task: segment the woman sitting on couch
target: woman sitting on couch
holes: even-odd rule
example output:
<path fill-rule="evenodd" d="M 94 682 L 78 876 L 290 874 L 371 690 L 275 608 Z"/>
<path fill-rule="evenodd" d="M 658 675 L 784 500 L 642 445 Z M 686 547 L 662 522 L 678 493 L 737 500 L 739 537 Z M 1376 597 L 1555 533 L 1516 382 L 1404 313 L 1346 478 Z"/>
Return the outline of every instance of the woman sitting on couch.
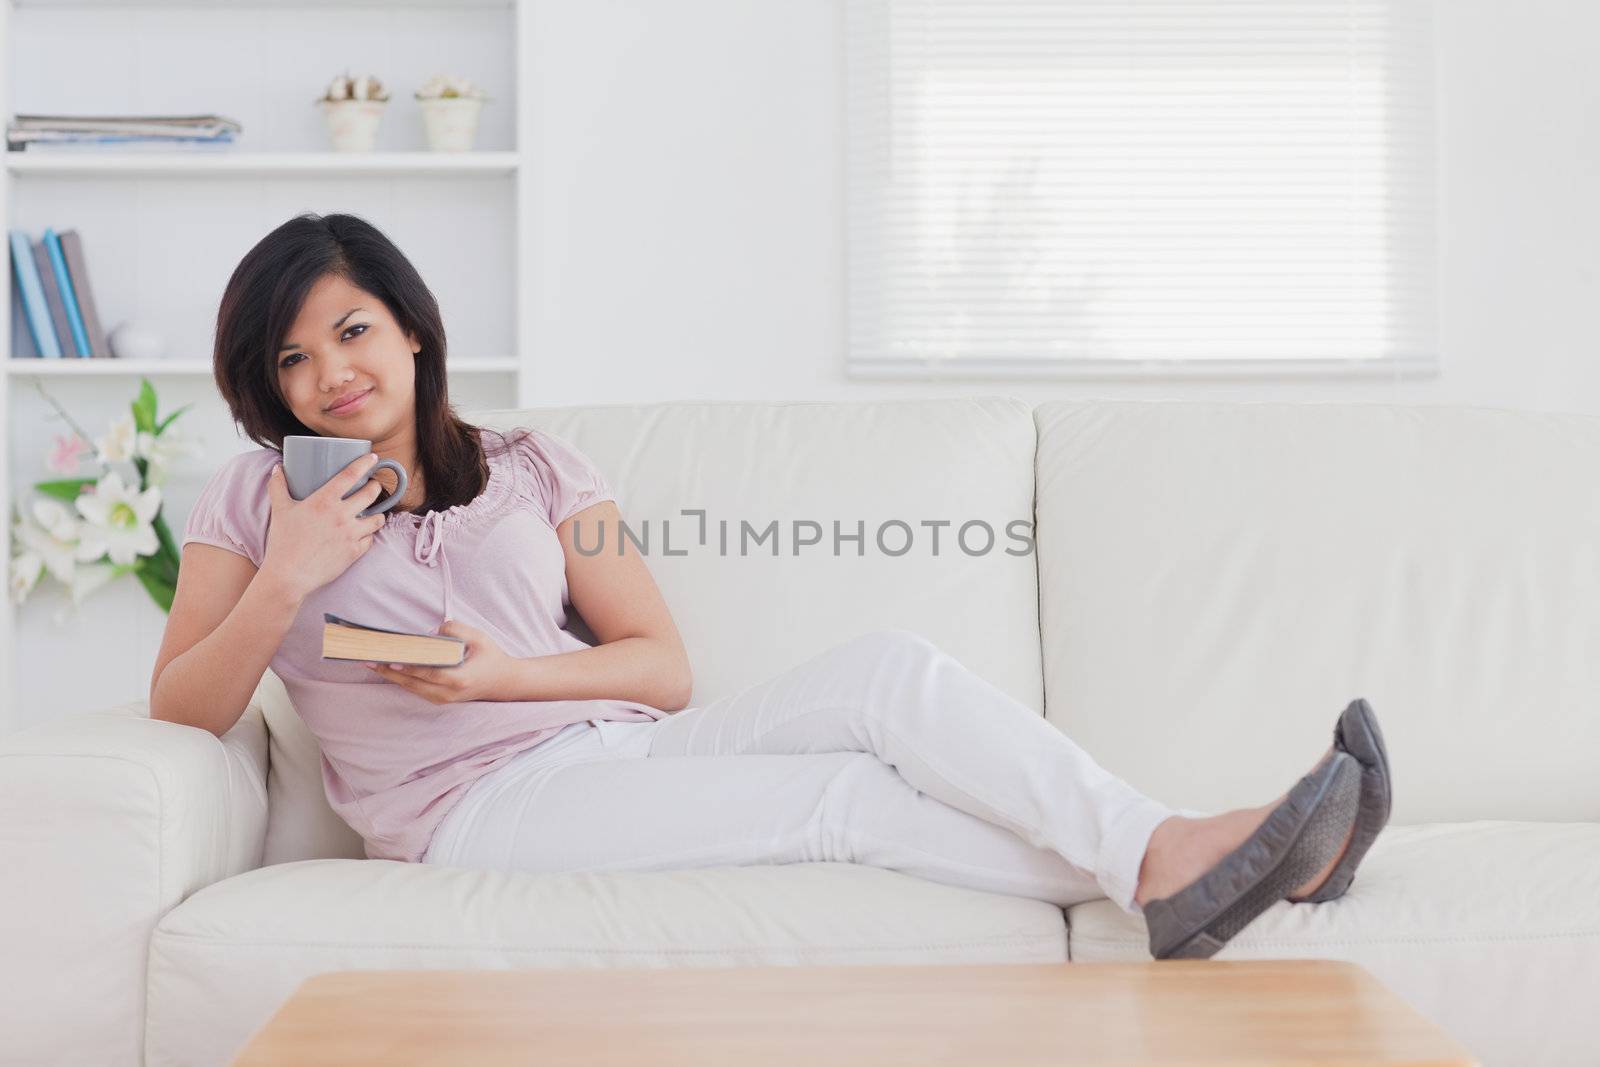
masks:
<path fill-rule="evenodd" d="M 368 857 L 525 871 L 634 871 L 741 864 L 847 861 L 893 869 L 933 881 L 1072 905 L 1103 896 L 1147 919 L 1154 956 L 1208 957 L 1277 900 L 1328 901 L 1342 895 L 1389 813 L 1389 774 L 1379 728 L 1366 701 L 1353 700 L 1333 725 L 1333 746 L 1283 795 L 1261 806 L 1208 817 L 1183 816 L 1110 774 L 1057 728 L 912 631 L 870 631 L 737 693 L 694 707 L 686 649 L 644 560 L 613 532 L 619 551 L 577 551 L 579 529 L 617 531 L 621 516 L 607 479 L 585 455 L 555 435 L 527 428 L 508 434 L 464 423 L 448 402 L 445 334 L 436 300 L 401 250 L 370 224 L 352 215 L 303 215 L 278 226 L 245 255 L 225 287 L 215 332 L 215 378 L 235 420 L 260 448 L 226 460 L 206 484 L 184 528 L 181 575 L 151 683 L 152 716 L 223 734 L 235 724 L 269 665 L 320 742 L 327 799 L 364 840 Z M 431 668 L 322 659 L 324 611 L 390 628 L 460 637 L 467 652 L 460 666 Z M 299 501 L 287 491 L 280 450 L 290 434 L 364 439 L 372 449 Z M 365 474 L 382 457 L 409 471 L 408 489 L 391 511 L 359 516 L 388 489 Z M 567 629 L 570 608 L 598 638 L 592 646 Z"/>

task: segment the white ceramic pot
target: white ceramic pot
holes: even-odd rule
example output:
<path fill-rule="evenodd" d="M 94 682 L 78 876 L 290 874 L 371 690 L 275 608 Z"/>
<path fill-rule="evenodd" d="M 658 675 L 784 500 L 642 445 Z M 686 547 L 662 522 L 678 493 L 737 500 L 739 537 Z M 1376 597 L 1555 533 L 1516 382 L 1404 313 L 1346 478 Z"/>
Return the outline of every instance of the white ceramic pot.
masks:
<path fill-rule="evenodd" d="M 472 97 L 444 97 L 418 100 L 430 149 L 443 152 L 465 152 L 473 148 L 484 99 Z"/>
<path fill-rule="evenodd" d="M 332 149 L 338 152 L 369 152 L 374 149 L 378 130 L 387 101 L 374 100 L 322 100 L 317 102 L 322 109 L 328 126 Z"/>
<path fill-rule="evenodd" d="M 107 340 L 114 357 L 119 359 L 140 360 L 163 358 L 166 350 L 165 341 L 154 328 L 138 321 L 130 320 L 123 322 L 109 333 Z"/>

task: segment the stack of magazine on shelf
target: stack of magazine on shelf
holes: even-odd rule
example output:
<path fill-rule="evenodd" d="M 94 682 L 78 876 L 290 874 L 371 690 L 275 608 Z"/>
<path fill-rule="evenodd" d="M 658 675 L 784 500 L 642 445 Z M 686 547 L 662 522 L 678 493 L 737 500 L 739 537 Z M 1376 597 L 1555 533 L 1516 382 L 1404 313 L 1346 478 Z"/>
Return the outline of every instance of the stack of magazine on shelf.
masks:
<path fill-rule="evenodd" d="M 39 241 L 32 241 L 24 230 L 10 229 L 9 234 L 14 318 L 27 328 L 13 330 L 12 358 L 112 358 L 99 318 L 87 272 L 81 238 L 73 228 L 58 233 L 47 227 Z"/>
<path fill-rule="evenodd" d="M 243 130 L 239 122 L 219 115 L 159 116 L 129 115 L 117 116 L 27 115 L 18 114 L 7 128 L 7 149 L 15 152 L 31 147 L 38 149 L 64 149 L 113 145 L 120 150 L 141 147 L 163 149 L 178 146 L 231 145 Z"/>

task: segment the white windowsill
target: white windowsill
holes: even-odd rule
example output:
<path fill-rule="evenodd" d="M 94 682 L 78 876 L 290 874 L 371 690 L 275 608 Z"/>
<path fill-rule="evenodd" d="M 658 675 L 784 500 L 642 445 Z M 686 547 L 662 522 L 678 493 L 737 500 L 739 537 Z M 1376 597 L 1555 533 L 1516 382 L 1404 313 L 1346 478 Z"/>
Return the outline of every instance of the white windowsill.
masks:
<path fill-rule="evenodd" d="M 1052 362 L 954 357 L 945 359 L 846 359 L 845 377 L 854 380 L 939 380 L 961 379 L 1046 380 L 1075 379 L 1295 379 L 1311 377 L 1377 379 L 1436 379 L 1442 370 L 1437 356 L 1383 359 L 1205 360 L 1150 360 L 1078 359 Z"/>

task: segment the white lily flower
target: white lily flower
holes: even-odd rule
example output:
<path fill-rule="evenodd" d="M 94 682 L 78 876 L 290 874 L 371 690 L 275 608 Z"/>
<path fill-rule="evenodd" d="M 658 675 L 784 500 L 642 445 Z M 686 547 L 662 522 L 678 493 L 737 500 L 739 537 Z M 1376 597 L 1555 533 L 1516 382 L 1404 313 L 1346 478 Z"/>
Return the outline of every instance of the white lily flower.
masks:
<path fill-rule="evenodd" d="M 81 554 L 85 550 L 80 540 L 80 523 L 69 514 L 62 502 L 42 497 L 34 501 L 31 508 L 13 522 L 14 540 L 38 557 L 50 574 L 64 583 L 69 583 L 74 575 L 77 560 L 84 558 Z"/>
<path fill-rule="evenodd" d="M 25 551 L 12 558 L 9 576 L 9 589 L 12 602 L 18 605 L 22 604 L 36 584 L 43 570 L 43 560 L 35 551 Z"/>
<path fill-rule="evenodd" d="M 137 430 L 133 417 L 130 412 L 113 421 L 108 433 L 95 442 L 98 458 L 103 463 L 126 461 L 133 458 L 136 442 Z"/>
<path fill-rule="evenodd" d="M 81 542 L 97 550 L 92 559 L 105 552 L 115 564 L 131 564 L 140 556 L 154 554 L 159 548 L 159 540 L 152 523 L 161 506 L 161 489 L 154 486 L 142 491 L 125 484 L 119 472 L 112 471 L 100 479 L 94 492 L 80 495 L 75 502 L 77 508 L 89 521 L 80 532 Z"/>
<path fill-rule="evenodd" d="M 70 598 L 74 605 L 80 604 L 88 595 L 108 583 L 117 574 L 114 565 L 107 563 L 94 563 L 79 568 L 69 587 Z"/>
<path fill-rule="evenodd" d="M 32 501 L 30 512 L 35 522 L 58 540 L 70 542 L 78 539 L 79 521 L 74 510 L 61 501 L 52 497 L 38 496 Z"/>
<path fill-rule="evenodd" d="M 138 455 L 148 460 L 148 479 L 151 485 L 164 485 L 173 462 L 184 456 L 199 456 L 202 452 L 198 444 L 173 429 L 159 436 L 143 431 L 138 434 L 136 449 Z"/>

